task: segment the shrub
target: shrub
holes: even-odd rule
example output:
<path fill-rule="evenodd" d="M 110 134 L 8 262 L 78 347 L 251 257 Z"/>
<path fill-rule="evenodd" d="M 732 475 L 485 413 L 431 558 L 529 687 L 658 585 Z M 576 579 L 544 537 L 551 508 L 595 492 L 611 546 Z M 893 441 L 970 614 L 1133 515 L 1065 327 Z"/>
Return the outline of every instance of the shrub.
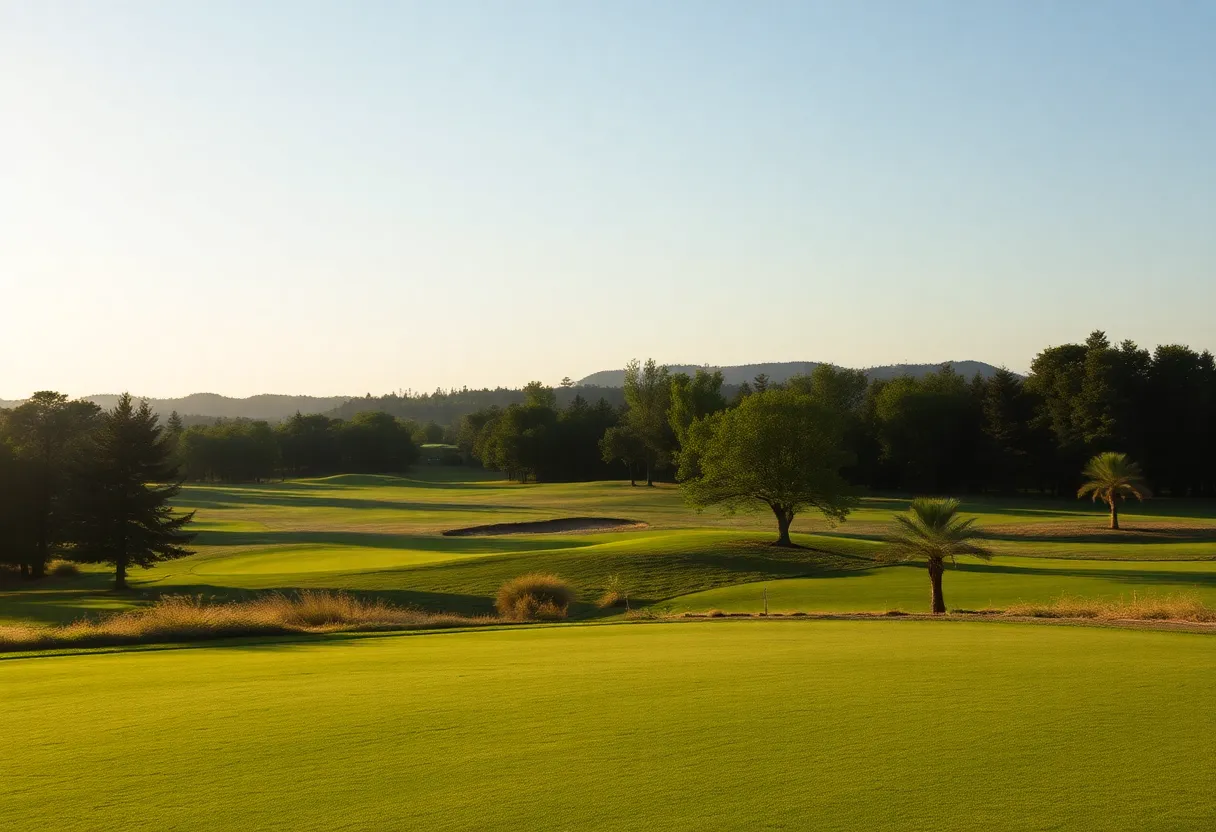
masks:
<path fill-rule="evenodd" d="M 570 604 L 575 598 L 575 592 L 569 584 L 556 575 L 544 573 L 531 573 L 508 581 L 497 591 L 496 608 L 503 618 L 515 620 L 552 620 L 565 618 Z"/>
<path fill-rule="evenodd" d="M 51 575 L 55 577 L 74 577 L 80 575 L 80 571 L 79 567 L 75 562 L 59 559 L 52 561 L 49 565 L 48 570 Z"/>

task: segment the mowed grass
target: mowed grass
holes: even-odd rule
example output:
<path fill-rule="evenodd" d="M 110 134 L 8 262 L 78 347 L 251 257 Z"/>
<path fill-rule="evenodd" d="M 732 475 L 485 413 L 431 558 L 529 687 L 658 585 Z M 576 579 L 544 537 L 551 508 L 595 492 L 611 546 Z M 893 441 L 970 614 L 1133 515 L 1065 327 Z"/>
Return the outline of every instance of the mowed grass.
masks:
<path fill-rule="evenodd" d="M 1138 596 L 1162 597 L 1184 595 L 1197 597 L 1208 606 L 1216 607 L 1216 563 L 1191 561 L 1169 562 L 1085 561 L 999 557 L 987 563 L 964 558 L 956 567 L 948 566 L 944 579 L 944 595 L 949 609 L 977 610 L 999 608 L 1023 602 L 1043 602 L 1062 596 L 1110 600 Z M 770 612 L 817 611 L 884 611 L 927 612 L 929 605 L 929 580 L 925 565 L 906 564 L 858 571 L 829 578 L 814 577 L 740 584 L 682 596 L 673 605 L 674 611 L 762 612 L 766 590 Z"/>
<path fill-rule="evenodd" d="M 410 636 L 329 638 L 320 641 L 17 659 L 0 662 L 6 702 L 0 720 L 6 748 L 0 820 L 3 829 L 524 830 L 966 830 L 1196 830 L 1216 827 L 1216 739 L 1216 655 L 1209 636 L 1072 627 L 913 621 L 704 621 L 681 624 L 554 627 Z"/>
<path fill-rule="evenodd" d="M 772 548 L 773 522 L 767 515 L 696 513 L 684 505 L 677 487 L 633 488 L 622 482 L 522 485 L 490 480 L 473 470 L 423 466 L 408 478 L 353 475 L 253 485 L 187 485 L 177 503 L 196 512 L 196 555 L 133 573 L 131 593 L 110 593 L 106 569 L 87 567 L 83 576 L 0 592 L 0 622 L 60 623 L 144 604 L 163 594 L 190 593 L 225 601 L 268 590 L 325 589 L 375 594 L 393 603 L 462 614 L 489 614 L 497 588 L 506 580 L 531 572 L 555 572 L 573 583 L 582 599 L 571 608 L 575 616 L 609 615 L 592 604 L 615 576 L 635 606 L 683 602 L 680 597 L 712 590 L 724 593 L 691 602 L 725 609 L 748 608 L 758 592 L 748 584 L 794 578 L 798 582 L 770 592 L 784 593 L 791 607 L 808 610 L 921 608 L 926 580 L 904 568 L 877 568 L 872 559 L 893 514 L 907 507 L 904 499 L 867 497 L 847 522 L 833 529 L 811 512 L 795 521 L 796 541 L 806 548 L 789 551 Z M 1009 601 L 1042 602 L 1066 594 L 1194 589 L 1206 593 L 1216 581 L 1216 526 L 1211 503 L 1161 500 L 1129 506 L 1123 535 L 1105 531 L 1105 514 L 1086 501 L 988 500 L 966 501 L 963 511 L 976 515 L 1001 557 L 993 566 L 965 564 L 963 573 L 947 577 L 948 604 L 968 608 Z M 648 524 L 648 529 L 617 532 L 444 537 L 444 530 L 478 525 L 580 517 L 622 518 Z M 1193 561 L 1191 566 L 1156 561 Z"/>

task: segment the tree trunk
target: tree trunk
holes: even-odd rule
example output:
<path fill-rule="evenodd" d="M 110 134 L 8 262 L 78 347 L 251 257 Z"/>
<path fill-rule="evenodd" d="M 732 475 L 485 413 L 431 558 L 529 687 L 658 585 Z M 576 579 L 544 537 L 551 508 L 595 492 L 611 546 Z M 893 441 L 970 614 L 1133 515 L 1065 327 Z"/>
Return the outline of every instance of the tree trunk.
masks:
<path fill-rule="evenodd" d="M 781 546 L 793 546 L 790 536 L 790 527 L 792 523 L 793 516 L 793 512 L 781 506 L 773 506 L 773 510 L 778 522 L 779 536 L 776 545 Z"/>
<path fill-rule="evenodd" d="M 628 471 L 631 484 L 631 487 L 636 487 L 636 480 L 635 467 L 634 463 L 630 462 L 631 463 L 626 463 Z"/>
<path fill-rule="evenodd" d="M 650 460 L 646 460 L 646 486 L 650 487 L 654 486 L 653 485 L 652 465 Z"/>
<path fill-rule="evenodd" d="M 944 560 L 934 558 L 929 560 L 928 566 L 931 583 L 932 599 L 932 614 L 941 614 L 946 612 L 942 584 L 944 569 Z"/>
<path fill-rule="evenodd" d="M 121 557 L 116 560 L 115 590 L 124 590 L 128 588 L 126 580 L 126 562 L 125 557 Z"/>
<path fill-rule="evenodd" d="M 1119 530 L 1118 511 L 1116 499 L 1111 499 L 1109 504 L 1110 506 L 1110 528 L 1113 530 Z"/>

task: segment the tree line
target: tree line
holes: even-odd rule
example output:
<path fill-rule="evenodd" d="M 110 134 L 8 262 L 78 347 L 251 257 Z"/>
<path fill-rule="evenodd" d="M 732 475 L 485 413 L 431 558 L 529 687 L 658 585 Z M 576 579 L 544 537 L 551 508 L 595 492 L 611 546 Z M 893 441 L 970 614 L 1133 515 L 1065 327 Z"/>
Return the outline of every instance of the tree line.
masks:
<path fill-rule="evenodd" d="M 991 377 L 964 378 L 948 365 L 924 376 L 869 380 L 863 372 L 824 365 L 779 385 L 763 377 L 729 391 L 718 372 L 670 373 L 652 361 L 629 364 L 620 408 L 603 401 L 589 408 L 598 415 L 589 421 L 584 414 L 589 405 L 578 396 L 574 407 L 557 408 L 553 391 L 536 382 L 528 387 L 524 404 L 488 408 L 463 418 L 455 432 L 466 456 L 516 478 L 553 479 L 598 478 L 613 470 L 592 464 L 596 456 L 630 478 L 677 480 L 693 425 L 718 412 L 734 409 L 751 396 L 778 389 L 801 395 L 832 414 L 840 430 L 841 476 L 850 485 L 872 490 L 930 493 L 1019 493 L 1071 494 L 1077 489 L 1085 461 L 1103 451 L 1119 450 L 1140 461 L 1154 490 L 1173 496 L 1216 496 L 1216 365 L 1211 354 L 1176 345 L 1161 346 L 1151 353 L 1127 341 L 1114 346 L 1102 332 L 1095 332 L 1083 343 L 1051 347 L 1038 353 L 1026 378 L 1003 369 Z M 579 425 L 579 430 L 561 430 L 563 418 Z"/>
<path fill-rule="evenodd" d="M 73 561 L 111 564 L 115 567 L 116 587 L 125 587 L 128 568 L 189 554 L 184 547 L 193 536 L 184 530 L 194 513 L 177 511 L 169 504 L 179 489 L 173 443 L 146 402 L 137 405 L 127 394 L 120 397 L 114 407 L 106 412 L 91 402 L 71 401 L 63 394 L 41 391 L 18 407 L 0 413 L 0 563 L 28 578 L 42 578 L 53 555 L 69 554 Z"/>
<path fill-rule="evenodd" d="M 297 414 L 277 425 L 251 420 L 218 421 L 212 424 L 181 428 L 171 415 L 167 424 L 182 478 L 198 481 L 248 482 L 290 477 L 322 476 L 340 473 L 402 473 L 419 460 L 423 444 L 444 442 L 446 429 L 435 423 L 422 425 L 396 418 L 382 411 L 360 412 L 347 420 L 316 414 Z"/>

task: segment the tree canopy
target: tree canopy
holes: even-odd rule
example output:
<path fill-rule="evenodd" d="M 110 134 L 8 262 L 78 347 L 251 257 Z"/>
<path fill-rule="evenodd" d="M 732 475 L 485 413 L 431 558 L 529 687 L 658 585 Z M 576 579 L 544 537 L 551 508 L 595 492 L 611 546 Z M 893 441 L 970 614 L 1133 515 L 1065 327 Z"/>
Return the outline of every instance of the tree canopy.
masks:
<path fill-rule="evenodd" d="M 718 504 L 730 510 L 770 509 L 777 519 L 779 545 L 791 545 L 790 526 L 796 514 L 815 508 L 833 523 L 844 519 L 855 502 L 839 471 L 851 458 L 842 448 L 842 424 L 837 415 L 805 394 L 772 388 L 745 397 L 737 407 L 712 414 L 691 424 L 678 475 L 689 503 L 700 508 Z"/>
<path fill-rule="evenodd" d="M 927 561 L 931 584 L 931 607 L 934 614 L 946 613 L 942 584 L 945 562 L 948 558 L 953 564 L 959 555 L 969 555 L 988 560 L 992 555 L 988 548 L 977 541 L 978 532 L 974 527 L 975 518 L 961 518 L 958 513 L 961 505 L 957 499 L 922 498 L 912 500 L 907 514 L 895 515 L 895 527 L 879 557 L 891 561 L 922 560 Z"/>
<path fill-rule="evenodd" d="M 1119 530 L 1118 505 L 1121 500 L 1131 497 L 1141 500 L 1151 497 L 1151 491 L 1145 481 L 1139 465 L 1129 459 L 1126 454 L 1114 452 L 1103 452 L 1091 458 L 1083 470 L 1085 481 L 1078 491 L 1078 497 L 1090 495 L 1094 501 L 1102 500 L 1110 507 L 1110 529 Z"/>

